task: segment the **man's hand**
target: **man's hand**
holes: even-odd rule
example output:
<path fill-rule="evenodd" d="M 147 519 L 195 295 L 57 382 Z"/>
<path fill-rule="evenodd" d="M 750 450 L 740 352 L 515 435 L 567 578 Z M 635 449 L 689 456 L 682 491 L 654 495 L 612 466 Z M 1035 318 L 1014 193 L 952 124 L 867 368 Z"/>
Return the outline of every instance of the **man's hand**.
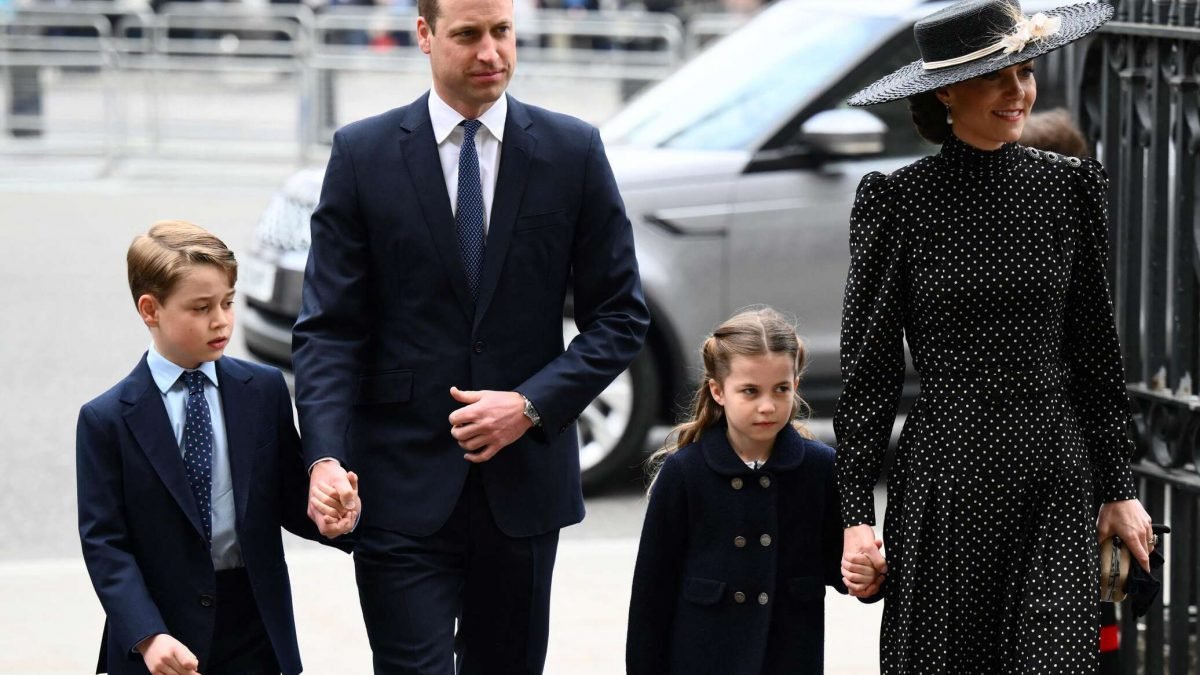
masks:
<path fill-rule="evenodd" d="M 142 654 L 146 666 L 152 675 L 199 675 L 198 668 L 198 659 L 187 647 L 173 637 L 167 634 L 158 634 L 145 639 L 136 646 L 137 651 Z"/>
<path fill-rule="evenodd" d="M 359 515 L 358 478 L 353 472 L 347 472 L 337 461 L 327 460 L 314 464 L 310 478 L 308 516 L 317 526 L 320 533 L 329 538 L 339 536 L 353 529 Z"/>
<path fill-rule="evenodd" d="M 1133 499 L 1105 503 L 1100 508 L 1097 527 L 1098 539 L 1102 541 L 1113 535 L 1118 536 L 1133 556 L 1146 571 L 1150 571 L 1149 553 L 1151 549 L 1154 535 L 1151 525 L 1152 519 L 1138 500 Z"/>
<path fill-rule="evenodd" d="M 843 581 L 852 597 L 865 598 L 875 595 L 881 588 L 887 572 L 887 563 L 880 552 L 883 542 L 875 536 L 874 530 L 869 524 L 861 524 L 844 529 L 842 567 Z M 867 572 L 863 567 L 870 567 L 874 572 Z"/>
<path fill-rule="evenodd" d="M 467 451 L 465 458 L 472 463 L 486 462 L 504 447 L 514 442 L 532 427 L 532 423 L 524 413 L 524 400 L 520 393 L 495 391 L 463 391 L 451 386 L 450 393 L 455 400 L 466 405 L 450 414 L 451 434 L 463 449 Z"/>

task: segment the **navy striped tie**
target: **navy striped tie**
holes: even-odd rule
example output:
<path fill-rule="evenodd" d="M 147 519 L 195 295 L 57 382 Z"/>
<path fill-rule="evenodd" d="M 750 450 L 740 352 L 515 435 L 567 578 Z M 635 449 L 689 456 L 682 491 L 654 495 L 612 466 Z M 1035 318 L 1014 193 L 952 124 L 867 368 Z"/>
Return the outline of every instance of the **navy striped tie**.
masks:
<path fill-rule="evenodd" d="M 479 164 L 474 138 L 482 123 L 477 120 L 464 120 L 461 124 L 465 130 L 459 158 L 456 218 L 457 239 L 464 268 L 473 299 L 477 299 L 480 280 L 482 272 L 485 245 L 484 210 Z"/>

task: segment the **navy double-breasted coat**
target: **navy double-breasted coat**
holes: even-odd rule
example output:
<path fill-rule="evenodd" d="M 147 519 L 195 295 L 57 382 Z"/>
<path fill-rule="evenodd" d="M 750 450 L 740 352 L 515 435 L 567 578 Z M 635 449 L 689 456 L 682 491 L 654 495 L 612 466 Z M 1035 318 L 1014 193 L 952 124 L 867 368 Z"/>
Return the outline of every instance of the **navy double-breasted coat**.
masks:
<path fill-rule="evenodd" d="M 680 449 L 665 461 L 651 491 L 634 575 L 627 643 L 627 671 L 630 675 L 822 673 L 825 586 L 830 585 L 845 594 L 839 572 L 843 532 L 833 471 L 835 451 L 818 441 L 805 439 L 790 425 L 781 430 L 770 458 L 757 471 L 747 466 L 728 443 L 723 423 L 707 429 L 700 440 Z"/>

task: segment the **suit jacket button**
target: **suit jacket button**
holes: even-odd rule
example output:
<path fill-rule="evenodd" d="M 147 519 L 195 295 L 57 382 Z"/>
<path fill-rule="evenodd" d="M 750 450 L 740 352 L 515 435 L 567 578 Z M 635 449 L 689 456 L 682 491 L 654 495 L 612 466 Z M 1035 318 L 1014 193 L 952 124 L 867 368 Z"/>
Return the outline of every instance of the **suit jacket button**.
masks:
<path fill-rule="evenodd" d="M 746 544 L 746 538 L 742 536 L 735 536 L 734 543 L 735 547 L 740 548 L 744 547 Z"/>
<path fill-rule="evenodd" d="M 744 603 L 746 599 L 746 594 L 740 591 L 738 591 L 733 594 L 734 601 L 739 604 Z"/>
<path fill-rule="evenodd" d="M 761 605 L 766 605 L 769 600 L 768 594 L 764 592 L 758 595 L 758 603 Z"/>
<path fill-rule="evenodd" d="M 733 489 L 738 490 L 742 489 L 743 485 L 743 479 L 739 477 L 734 477 L 731 481 L 731 485 Z"/>
<path fill-rule="evenodd" d="M 763 547 L 767 547 L 771 545 L 772 539 L 769 534 L 764 534 L 760 536 L 760 543 Z"/>
<path fill-rule="evenodd" d="M 214 606 L 214 600 L 212 596 L 206 594 L 202 594 L 199 599 L 200 605 L 207 608 Z"/>
<path fill-rule="evenodd" d="M 479 354 L 483 353 L 485 349 L 485 342 L 481 340 L 473 342 L 472 349 L 474 353 Z"/>
<path fill-rule="evenodd" d="M 764 488 L 769 488 L 771 484 L 771 480 L 770 477 L 764 475 L 759 478 L 760 485 Z"/>

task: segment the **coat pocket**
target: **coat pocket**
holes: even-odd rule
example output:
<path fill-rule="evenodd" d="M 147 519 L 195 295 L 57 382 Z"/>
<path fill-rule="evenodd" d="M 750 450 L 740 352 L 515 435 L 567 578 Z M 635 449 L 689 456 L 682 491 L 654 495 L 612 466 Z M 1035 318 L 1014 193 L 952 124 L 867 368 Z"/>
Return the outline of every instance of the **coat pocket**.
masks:
<path fill-rule="evenodd" d="M 556 210 L 550 212 L 519 216 L 514 227 L 514 232 L 522 232 L 546 228 L 565 224 L 566 220 L 565 210 Z"/>
<path fill-rule="evenodd" d="M 826 592 L 826 587 L 821 577 L 797 577 L 788 579 L 788 589 L 791 599 L 799 603 L 814 602 L 823 602 Z"/>
<path fill-rule="evenodd" d="M 682 594 L 684 599 L 695 604 L 706 606 L 718 603 L 723 598 L 726 583 L 721 581 L 692 577 L 684 579 Z"/>
<path fill-rule="evenodd" d="M 411 399 L 413 386 L 413 372 L 409 370 L 395 370 L 360 377 L 355 397 L 355 405 L 366 405 L 407 402 Z"/>

